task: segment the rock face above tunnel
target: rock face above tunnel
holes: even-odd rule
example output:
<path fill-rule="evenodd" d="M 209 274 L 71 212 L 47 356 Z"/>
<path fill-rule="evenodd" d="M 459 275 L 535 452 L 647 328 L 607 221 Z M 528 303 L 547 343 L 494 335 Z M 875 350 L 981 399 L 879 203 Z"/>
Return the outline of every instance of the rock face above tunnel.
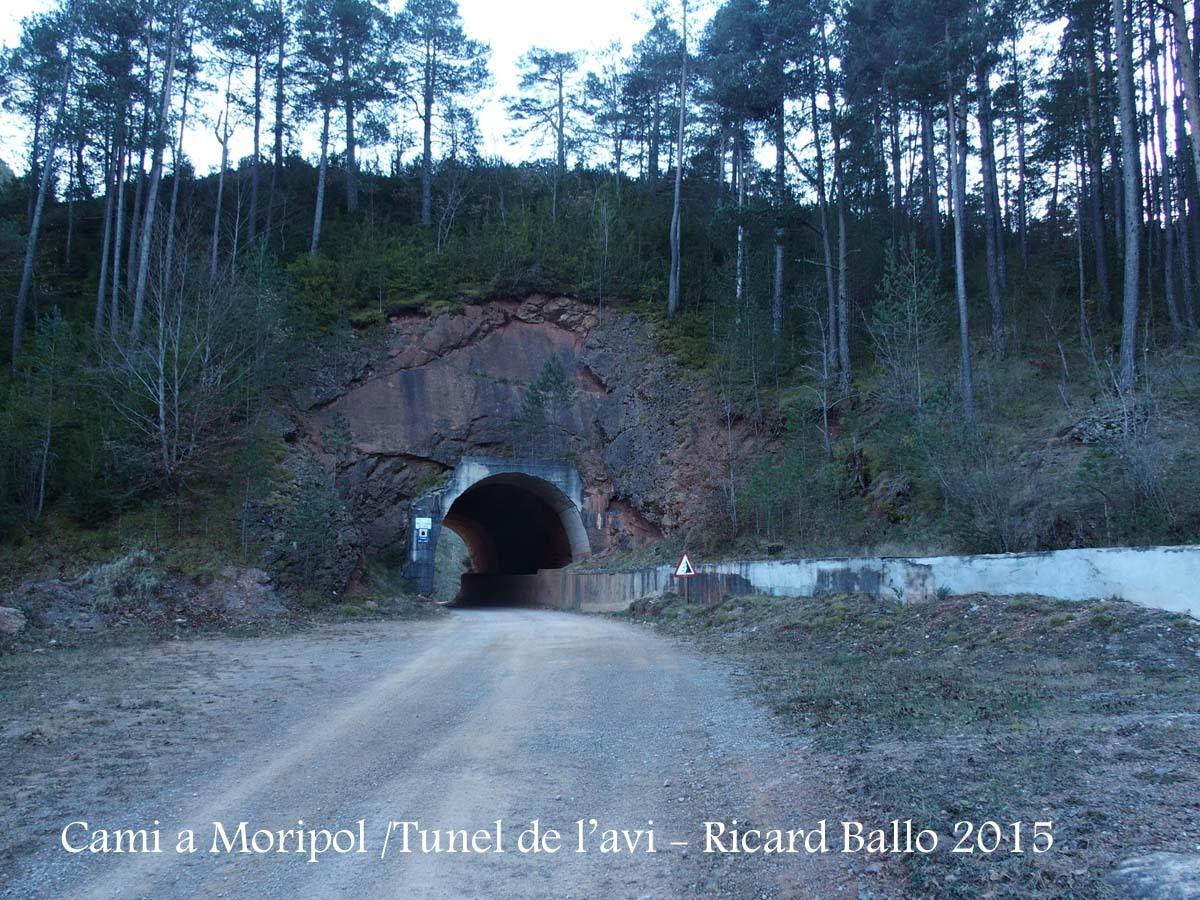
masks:
<path fill-rule="evenodd" d="M 391 321 L 385 340 L 356 354 L 340 385 L 328 384 L 307 394 L 304 428 L 308 441 L 336 471 L 339 485 L 370 549 L 407 543 L 409 502 L 441 483 L 462 457 L 472 455 L 558 457 L 574 461 L 582 478 L 584 520 L 592 550 L 600 556 L 617 549 L 632 549 L 688 524 L 722 514 L 721 475 L 727 464 L 726 433 L 712 397 L 659 355 L 643 321 L 608 307 L 602 320 L 598 308 L 571 298 L 533 296 L 522 300 L 492 301 L 431 318 L 414 316 Z"/>
<path fill-rule="evenodd" d="M 584 437 L 598 413 L 601 397 L 587 388 L 581 364 L 582 334 L 545 321 L 531 321 L 523 306 L 510 311 L 497 304 L 486 307 L 467 307 L 461 316 L 443 315 L 432 322 L 424 334 L 414 334 L 425 322 L 397 323 L 396 338 L 387 358 L 370 377 L 346 392 L 321 413 L 326 425 L 341 417 L 349 424 L 356 450 L 371 456 L 424 458 L 451 468 L 467 449 L 495 448 L 511 445 L 528 384 L 538 379 L 552 359 L 559 359 L 568 378 L 573 378 L 570 403 L 548 411 L 547 424 L 576 438 Z"/>

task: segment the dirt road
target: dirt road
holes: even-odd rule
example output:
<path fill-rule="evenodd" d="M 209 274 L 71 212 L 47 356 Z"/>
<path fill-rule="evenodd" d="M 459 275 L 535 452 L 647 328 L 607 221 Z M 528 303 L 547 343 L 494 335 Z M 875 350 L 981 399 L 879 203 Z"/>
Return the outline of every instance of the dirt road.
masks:
<path fill-rule="evenodd" d="M 811 896 L 828 874 L 822 859 L 704 854 L 705 821 L 803 826 L 815 812 L 800 777 L 804 749 L 772 728 L 768 716 L 744 697 L 727 667 L 636 626 L 578 615 L 504 609 L 456 611 L 435 621 L 360 623 L 281 637 L 179 641 L 133 649 L 53 651 L 10 680 L 0 701 L 0 764 L 5 765 L 0 811 L 0 895 L 16 897 L 558 897 Z M 363 819 L 366 853 L 323 853 L 314 864 L 301 852 L 249 853 L 210 853 L 217 821 L 240 847 L 235 828 L 356 830 Z M 417 821 L 422 828 L 488 830 L 475 846 L 494 850 L 497 819 L 504 853 L 401 853 L 396 825 L 382 854 L 389 822 Z M 160 833 L 161 854 L 68 853 L 61 845 L 63 826 L 79 820 L 66 839 L 72 847 L 86 846 L 101 829 L 155 829 Z M 653 830 L 656 853 L 648 853 L 645 833 L 636 852 L 600 853 L 605 829 Z M 517 841 L 533 820 L 562 834 L 559 852 L 520 853 Z M 181 829 L 194 829 L 195 853 L 176 853 L 176 839 Z M 586 852 L 576 852 L 582 818 Z M 410 849 L 421 850 L 420 838 L 410 830 Z"/>

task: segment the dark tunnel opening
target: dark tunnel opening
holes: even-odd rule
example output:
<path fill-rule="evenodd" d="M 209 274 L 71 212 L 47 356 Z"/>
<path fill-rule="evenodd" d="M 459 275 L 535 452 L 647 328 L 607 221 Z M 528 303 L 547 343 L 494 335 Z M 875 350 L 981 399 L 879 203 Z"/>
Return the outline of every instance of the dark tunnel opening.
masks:
<path fill-rule="evenodd" d="M 505 601 L 504 588 L 512 576 L 534 575 L 540 570 L 561 568 L 588 554 L 588 544 L 578 507 L 555 486 L 537 477 L 509 472 L 484 479 L 461 494 L 446 512 L 442 524 L 460 536 L 465 544 L 471 564 L 456 601 L 461 604 L 492 604 Z"/>

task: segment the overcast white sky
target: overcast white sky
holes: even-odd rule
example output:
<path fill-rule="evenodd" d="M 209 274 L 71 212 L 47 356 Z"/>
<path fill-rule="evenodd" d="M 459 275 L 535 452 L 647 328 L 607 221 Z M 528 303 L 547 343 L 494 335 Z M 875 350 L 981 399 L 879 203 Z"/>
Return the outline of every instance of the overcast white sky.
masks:
<path fill-rule="evenodd" d="M 533 45 L 559 50 L 601 51 L 616 39 L 629 49 L 647 30 L 646 0 L 458 0 L 467 35 L 490 44 L 492 51 L 490 66 L 495 84 L 487 93 L 480 120 L 483 141 L 482 152 L 516 160 L 531 154 L 527 146 L 516 146 L 509 138 L 502 98 L 517 91 L 517 58 Z M 45 10 L 55 5 L 49 0 L 0 0 L 0 41 L 10 47 L 18 40 L 21 19 L 33 12 Z M 20 123 L 7 116 L 0 116 L 0 157 L 19 172 L 25 169 L 26 138 Z M 221 153 L 210 126 L 194 128 L 184 147 L 201 173 L 216 167 Z M 244 124 L 235 135 L 231 151 L 236 157 L 250 151 L 250 137 Z M 708 17 L 704 4 L 692 3 L 689 8 L 701 7 L 700 13 L 690 12 L 699 21 Z M 311 139 L 304 140 L 304 153 L 315 153 Z M 402 6 L 401 0 L 392 0 L 393 12 Z M 215 109 L 215 97 L 208 104 Z"/>

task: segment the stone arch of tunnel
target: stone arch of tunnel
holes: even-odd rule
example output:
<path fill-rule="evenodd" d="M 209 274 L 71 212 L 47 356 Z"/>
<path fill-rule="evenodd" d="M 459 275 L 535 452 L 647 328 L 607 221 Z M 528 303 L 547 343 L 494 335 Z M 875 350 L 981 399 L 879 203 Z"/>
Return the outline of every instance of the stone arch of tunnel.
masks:
<path fill-rule="evenodd" d="M 570 462 L 551 460 L 502 460 L 474 457 L 464 458 L 451 474 L 450 484 L 414 501 L 412 515 L 412 536 L 408 574 L 422 593 L 432 591 L 437 547 L 443 528 L 449 528 L 462 538 L 470 558 L 472 578 L 463 582 L 472 586 L 473 595 L 486 590 L 487 576 L 535 575 L 539 570 L 559 568 L 590 555 L 590 546 L 581 511 L 582 493 L 578 473 Z M 479 596 L 462 597 L 466 600 L 479 600 Z"/>

